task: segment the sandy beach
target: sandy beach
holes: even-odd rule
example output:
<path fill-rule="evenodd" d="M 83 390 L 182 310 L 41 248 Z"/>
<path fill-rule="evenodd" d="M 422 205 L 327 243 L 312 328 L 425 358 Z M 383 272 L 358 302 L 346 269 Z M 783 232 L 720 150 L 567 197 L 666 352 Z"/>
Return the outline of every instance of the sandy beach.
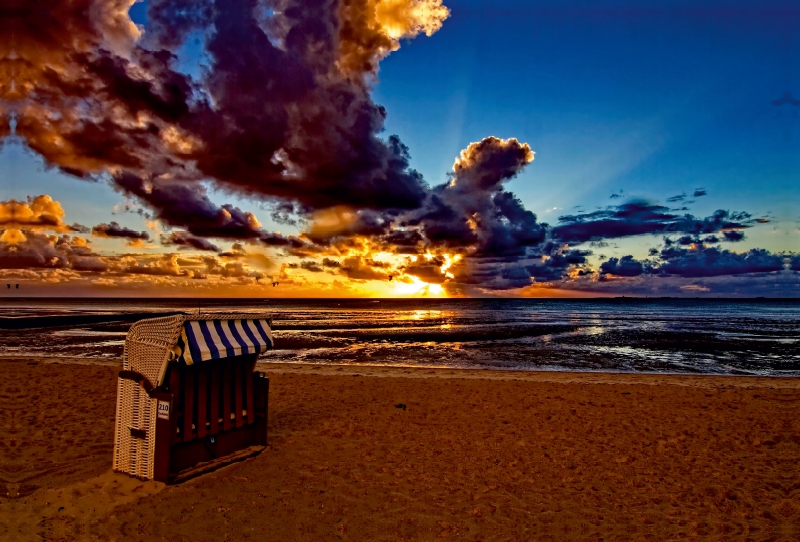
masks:
<path fill-rule="evenodd" d="M 110 472 L 117 363 L 52 358 L 0 359 L 0 410 L 4 411 L 0 444 L 0 537 L 4 540 L 708 540 L 800 541 L 800 380 L 738 377 L 563 373 L 259 364 L 271 376 L 270 445 L 258 456 L 175 486 L 146 483 Z"/>

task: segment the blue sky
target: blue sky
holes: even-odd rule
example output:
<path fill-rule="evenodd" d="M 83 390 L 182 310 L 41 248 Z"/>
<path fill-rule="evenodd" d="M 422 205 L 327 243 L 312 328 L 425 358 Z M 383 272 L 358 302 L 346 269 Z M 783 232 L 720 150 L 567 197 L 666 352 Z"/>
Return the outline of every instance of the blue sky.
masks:
<path fill-rule="evenodd" d="M 441 182 L 460 148 L 489 134 L 528 141 L 537 154 L 535 162 L 510 185 L 528 206 L 547 221 L 558 210 L 606 205 L 612 192 L 661 200 L 702 186 L 710 194 L 691 208 L 700 215 L 720 208 L 738 208 L 792 222 L 800 215 L 797 184 L 800 167 L 800 120 L 769 103 L 787 90 L 796 90 L 800 44 L 780 20 L 736 15 L 722 21 L 713 15 L 609 14 L 602 16 L 565 8 L 539 13 L 552 3 L 530 2 L 511 4 L 499 14 L 491 14 L 491 3 L 451 2 L 452 15 L 441 30 L 429 39 L 418 39 L 383 61 L 374 99 L 388 109 L 387 132 L 399 134 L 411 149 L 414 164 L 431 183 Z"/>

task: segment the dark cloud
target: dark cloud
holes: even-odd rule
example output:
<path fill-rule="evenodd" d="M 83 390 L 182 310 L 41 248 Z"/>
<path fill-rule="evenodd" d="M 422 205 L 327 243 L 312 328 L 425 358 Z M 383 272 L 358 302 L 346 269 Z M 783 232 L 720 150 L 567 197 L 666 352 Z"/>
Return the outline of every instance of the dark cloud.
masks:
<path fill-rule="evenodd" d="M 707 195 L 707 191 L 705 189 L 701 188 L 697 188 L 694 192 L 692 197 L 701 197 Z"/>
<path fill-rule="evenodd" d="M 420 254 L 424 249 L 425 239 L 421 233 L 417 230 L 398 230 L 396 229 L 379 238 L 385 250 L 389 250 L 398 254 Z"/>
<path fill-rule="evenodd" d="M 161 242 L 166 246 L 172 245 L 204 251 L 220 252 L 220 248 L 215 245 L 206 239 L 195 236 L 186 231 L 172 231 L 169 236 L 162 236 Z"/>
<path fill-rule="evenodd" d="M 146 180 L 132 174 L 123 173 L 116 176 L 117 186 L 127 194 L 138 197 L 150 204 L 156 209 L 158 219 L 171 226 L 186 228 L 190 234 L 197 237 L 233 240 L 251 240 L 269 246 L 299 248 L 306 243 L 298 238 L 266 231 L 262 228 L 255 215 L 228 204 L 219 206 L 211 201 L 204 186 L 199 184 L 159 180 Z"/>
<path fill-rule="evenodd" d="M 774 254 L 762 249 L 752 249 L 744 253 L 739 253 L 714 247 L 699 247 L 695 249 L 686 249 L 668 248 L 661 252 L 662 263 L 657 267 L 659 273 L 671 275 L 677 275 L 685 277 L 706 277 L 724 275 L 733 275 L 779 271 L 783 269 L 783 256 Z"/>
<path fill-rule="evenodd" d="M 57 269 L 87 272 L 102 272 L 108 270 L 108 264 L 86 245 L 86 241 L 66 235 L 47 235 L 30 231 L 26 231 L 11 242 L 0 242 L 0 269 Z"/>
<path fill-rule="evenodd" d="M 529 146 L 514 139 L 505 140 L 490 137 L 468 146 L 456 161 L 449 182 L 432 188 L 422 209 L 401 215 L 397 222 L 404 230 L 391 232 L 380 239 L 400 243 L 398 252 L 412 254 L 430 250 L 437 257 L 442 253 L 457 254 L 464 257 L 448 271 L 451 276 L 446 280 L 450 284 L 484 285 L 491 288 L 504 289 L 530 284 L 533 279 L 529 269 L 545 269 L 550 277 L 553 267 L 532 265 L 531 258 L 542 257 L 540 246 L 547 239 L 548 229 L 546 224 L 539 223 L 535 214 L 525 208 L 514 194 L 505 190 L 503 184 L 518 175 L 535 157 Z M 420 262 L 406 268 L 408 273 L 440 282 L 444 279 L 438 263 Z"/>
<path fill-rule="evenodd" d="M 323 272 L 324 270 L 317 262 L 313 261 L 304 261 L 300 263 L 300 268 L 313 272 Z"/>
<path fill-rule="evenodd" d="M 344 259 L 340 268 L 340 273 L 353 280 L 388 280 L 389 274 L 383 270 L 385 266 L 373 261 L 368 258 L 364 258 L 359 256 L 355 256 Z"/>
<path fill-rule="evenodd" d="M 69 4 L 44 1 L 34 10 L 18 9 L 0 47 L 15 50 L 21 69 L 3 65 L 14 78 L 12 88 L 23 89 L 2 96 L 17 119 L 17 135 L 49 162 L 76 176 L 88 177 L 111 169 L 149 179 L 168 179 L 189 184 L 208 179 L 230 191 L 262 198 L 279 198 L 312 210 L 343 204 L 366 209 L 415 209 L 425 200 L 426 189 L 420 175 L 409 167 L 409 151 L 396 136 L 380 139 L 386 111 L 371 101 L 370 84 L 379 60 L 400 46 L 398 39 L 436 31 L 449 12 L 435 0 L 425 1 L 425 10 L 414 9 L 416 2 L 401 2 L 389 11 L 373 0 L 331 1 L 277 1 L 267 13 L 255 0 L 203 2 L 148 1 L 147 34 L 138 43 L 139 33 L 121 6 L 106 0 L 77 0 Z M 179 71 L 176 52 L 191 32 L 202 33 L 209 67 L 197 79 Z M 141 198 L 161 216 L 165 199 Z"/>
<path fill-rule="evenodd" d="M 723 230 L 743 229 L 751 226 L 755 221 L 749 213 L 719 210 L 707 218 L 697 218 L 689 214 L 681 215 L 675 214 L 666 207 L 641 201 L 635 201 L 593 212 L 559 217 L 560 224 L 553 228 L 553 235 L 566 242 L 580 243 L 596 239 L 624 237 L 647 234 L 669 233 L 704 234 L 717 233 Z"/>
<path fill-rule="evenodd" d="M 661 251 L 657 260 L 644 262 L 637 261 L 631 256 L 626 256 L 620 259 L 612 258 L 600 265 L 601 273 L 630 277 L 648 274 L 663 276 L 677 276 L 691 278 L 737 275 L 783 271 L 786 256 L 769 252 L 763 249 L 753 249 L 741 253 L 718 248 L 699 245 L 693 245 L 689 248 L 679 248 L 668 246 Z"/>
<path fill-rule="evenodd" d="M 666 199 L 666 201 L 672 203 L 682 201 L 686 199 L 687 195 L 683 192 L 682 194 L 670 197 Z"/>
<path fill-rule="evenodd" d="M 610 274 L 623 277 L 633 277 L 641 275 L 644 271 L 644 267 L 642 263 L 636 260 L 631 255 L 627 255 L 620 258 L 611 258 L 607 261 L 602 263 L 600 267 L 601 274 Z"/>
<path fill-rule="evenodd" d="M 615 199 L 623 197 L 619 194 L 618 194 L 615 193 L 608 197 L 611 199 Z"/>
<path fill-rule="evenodd" d="M 107 224 L 103 223 L 92 228 L 92 234 L 99 237 L 110 238 L 121 238 L 131 240 L 146 241 L 150 241 L 150 235 L 146 232 L 143 231 L 139 232 L 120 225 L 116 222 L 113 221 Z"/>
<path fill-rule="evenodd" d="M 541 250 L 541 259 L 532 264 L 527 265 L 526 269 L 534 280 L 541 282 L 561 280 L 570 268 L 580 268 L 586 264 L 587 258 L 592 253 L 589 251 L 573 249 L 569 249 L 565 246 L 556 246 L 551 243 L 547 243 Z M 578 271 L 587 271 L 584 269 L 578 269 Z"/>
<path fill-rule="evenodd" d="M 735 230 L 728 231 L 724 231 L 723 236 L 726 241 L 735 242 L 741 241 L 745 238 L 745 234 L 743 232 Z"/>
<path fill-rule="evenodd" d="M 424 282 L 431 284 L 441 284 L 447 280 L 447 276 L 443 273 L 441 269 L 445 264 L 445 259 L 440 255 L 429 260 L 422 258 L 417 262 L 412 263 L 403 268 L 403 272 L 407 275 L 415 276 Z"/>
<path fill-rule="evenodd" d="M 525 254 L 526 247 L 538 245 L 545 237 L 546 232 L 533 213 L 525 209 L 513 193 L 504 191 L 502 184 L 516 176 L 533 158 L 533 153 L 528 145 L 519 142 L 515 139 L 502 140 L 492 136 L 479 142 L 470 144 L 456 161 L 450 182 L 436 187 L 432 190 L 424 206 L 403 221 L 402 226 L 417 226 L 431 246 L 445 248 L 474 247 L 473 257 L 504 257 L 518 258 Z"/>
<path fill-rule="evenodd" d="M 78 223 L 73 223 L 72 225 L 68 226 L 69 230 L 73 232 L 78 233 L 87 234 L 91 232 L 91 230 L 89 227 L 82 225 Z"/>
<path fill-rule="evenodd" d="M 270 216 L 275 223 L 290 225 L 294 226 L 298 225 L 298 215 L 305 214 L 302 209 L 291 202 L 276 202 L 270 209 Z"/>

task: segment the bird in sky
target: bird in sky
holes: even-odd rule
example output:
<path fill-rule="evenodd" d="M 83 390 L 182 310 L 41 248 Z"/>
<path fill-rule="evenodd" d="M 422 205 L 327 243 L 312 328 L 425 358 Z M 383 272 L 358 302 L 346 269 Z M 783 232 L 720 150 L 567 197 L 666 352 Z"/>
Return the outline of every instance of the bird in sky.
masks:
<path fill-rule="evenodd" d="M 279 282 L 274 282 L 273 281 L 272 286 L 275 287 L 280 284 L 279 283 Z"/>
<path fill-rule="evenodd" d="M 394 277 L 391 274 L 390 276 L 389 274 L 388 279 L 391 282 L 392 281 Z"/>

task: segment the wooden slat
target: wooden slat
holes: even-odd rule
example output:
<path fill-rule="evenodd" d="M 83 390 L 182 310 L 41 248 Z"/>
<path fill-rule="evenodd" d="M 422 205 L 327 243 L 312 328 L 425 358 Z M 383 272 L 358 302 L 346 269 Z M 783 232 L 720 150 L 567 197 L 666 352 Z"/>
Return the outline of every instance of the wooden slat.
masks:
<path fill-rule="evenodd" d="M 253 374 L 251 369 L 252 363 L 246 362 L 245 363 L 244 379 L 246 384 L 246 399 L 247 421 L 248 425 L 254 423 L 255 419 L 254 394 Z"/>
<path fill-rule="evenodd" d="M 221 367 L 223 378 L 223 392 L 222 396 L 223 406 L 222 410 L 223 426 L 223 430 L 227 430 L 231 429 L 233 425 L 231 419 L 231 398 L 233 373 L 233 369 L 232 365 L 223 363 Z"/>
<path fill-rule="evenodd" d="M 173 397 L 172 407 L 177 412 L 171 413 L 171 417 L 174 417 L 173 429 L 170 441 L 174 443 L 179 441 L 179 437 L 176 428 L 181 427 L 182 415 L 181 411 L 182 407 L 181 398 L 181 388 L 180 384 L 181 380 L 181 366 L 176 363 L 171 365 L 170 369 L 169 390 Z"/>
<path fill-rule="evenodd" d="M 220 402 L 220 380 L 218 364 L 215 363 L 210 366 L 211 379 L 210 394 L 209 400 L 210 404 L 210 434 L 215 434 L 219 432 Z"/>
<path fill-rule="evenodd" d="M 186 367 L 184 371 L 185 375 L 184 382 L 184 415 L 182 432 L 183 430 L 183 441 L 186 442 L 192 440 L 193 436 L 192 428 L 193 418 L 194 394 L 194 374 L 193 367 Z"/>
<path fill-rule="evenodd" d="M 170 368 L 169 392 L 173 394 L 176 399 L 177 399 L 179 395 L 180 385 L 180 367 L 177 363 L 173 363 Z"/>
<path fill-rule="evenodd" d="M 201 438 L 205 437 L 207 432 L 206 428 L 207 414 L 207 367 L 202 364 L 196 367 L 198 384 L 197 389 L 197 420 L 196 424 L 197 430 L 197 438 Z"/>
<path fill-rule="evenodd" d="M 242 380 L 243 370 L 243 364 L 244 360 L 236 360 L 236 362 L 232 364 L 234 367 L 234 373 L 235 409 L 235 427 L 243 427 L 244 423 L 242 414 L 243 406 L 243 384 Z"/>

